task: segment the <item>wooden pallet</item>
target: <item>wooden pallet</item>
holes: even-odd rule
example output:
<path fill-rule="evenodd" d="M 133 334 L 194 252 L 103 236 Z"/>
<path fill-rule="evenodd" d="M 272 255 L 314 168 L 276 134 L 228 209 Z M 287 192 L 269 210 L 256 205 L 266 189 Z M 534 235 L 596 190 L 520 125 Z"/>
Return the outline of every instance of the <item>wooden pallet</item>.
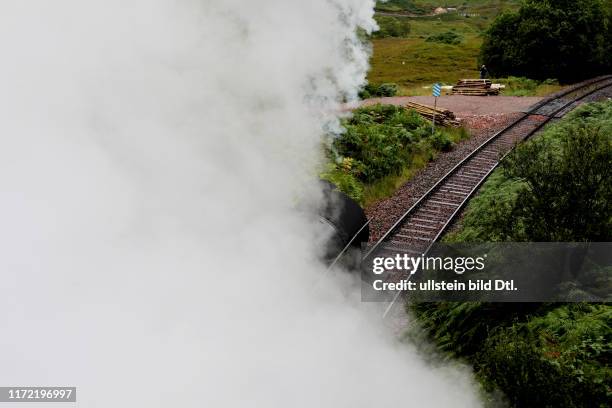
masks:
<path fill-rule="evenodd" d="M 453 88 L 452 93 L 457 95 L 480 96 L 495 95 L 499 95 L 499 89 L 495 88 L 490 88 L 492 84 L 490 80 L 486 79 L 460 79 L 457 83 Z"/>
<path fill-rule="evenodd" d="M 405 108 L 414 110 L 420 115 L 429 121 L 432 121 L 435 113 L 435 124 L 448 127 L 460 127 L 461 123 L 457 121 L 453 112 L 449 110 L 445 109 L 438 108 L 434 109 L 434 107 L 426 105 L 416 103 L 412 102 L 408 102 L 405 104 Z"/>

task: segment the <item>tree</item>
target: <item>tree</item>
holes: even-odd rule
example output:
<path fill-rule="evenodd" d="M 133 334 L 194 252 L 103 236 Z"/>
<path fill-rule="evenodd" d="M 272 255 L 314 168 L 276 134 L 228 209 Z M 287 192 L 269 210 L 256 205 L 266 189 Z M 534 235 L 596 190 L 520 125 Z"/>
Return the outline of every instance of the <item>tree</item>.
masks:
<path fill-rule="evenodd" d="M 518 232 L 513 239 L 531 241 L 559 241 L 563 242 L 580 241 L 607 241 L 611 239 L 612 223 L 610 208 L 612 200 L 612 158 L 611 137 L 606 131 L 594 125 L 567 127 L 567 132 L 559 141 L 559 147 L 554 146 L 554 141 L 537 139 L 518 148 L 504 164 L 504 169 L 508 177 L 523 181 L 525 187 L 519 191 L 513 212 L 512 223 L 519 223 L 524 227 L 513 229 Z"/>
<path fill-rule="evenodd" d="M 493 173 L 480 192 L 470 203 L 462 223 L 462 230 L 448 238 L 454 241 L 476 242 L 497 241 L 520 242 L 606 242 L 612 240 L 612 102 L 602 102 L 585 105 L 568 114 L 563 120 L 548 127 L 535 138 L 519 145 L 502 163 L 502 169 Z"/>
<path fill-rule="evenodd" d="M 565 82 L 594 76 L 612 70 L 612 13 L 609 6 L 604 4 L 603 0 L 526 0 L 517 12 L 507 12 L 500 15 L 494 22 L 487 32 L 481 50 L 481 60 L 495 76 L 524 76 L 536 79 L 556 78 Z"/>

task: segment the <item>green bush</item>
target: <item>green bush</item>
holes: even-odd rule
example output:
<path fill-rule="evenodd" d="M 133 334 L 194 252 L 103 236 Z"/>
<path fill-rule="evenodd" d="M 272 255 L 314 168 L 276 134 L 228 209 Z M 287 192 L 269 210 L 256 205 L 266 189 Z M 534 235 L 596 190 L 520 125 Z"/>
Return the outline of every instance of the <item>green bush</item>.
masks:
<path fill-rule="evenodd" d="M 335 146 L 342 155 L 354 158 L 363 165 L 364 170 L 360 177 L 364 182 L 371 182 L 399 169 L 403 163 L 404 149 L 410 142 L 410 134 L 404 129 L 393 126 L 383 125 L 358 124 L 347 127 L 346 133 L 335 142 Z"/>
<path fill-rule="evenodd" d="M 605 135 L 599 128 L 587 125 L 565 126 L 563 137 L 559 140 L 540 139 L 520 147 L 505 162 L 503 168 L 508 178 L 522 180 L 523 186 L 518 192 L 512 214 L 513 222 L 522 226 L 512 237 L 516 240 L 543 241 L 607 241 L 612 238 L 612 222 L 610 208 L 612 200 L 612 134 Z"/>
<path fill-rule="evenodd" d="M 471 200 L 462 223 L 461 230 L 450 234 L 444 239 L 463 242 L 493 242 L 512 241 L 513 234 L 523 234 L 523 225 L 519 223 L 509 223 L 514 209 L 517 204 L 518 191 L 523 187 L 521 180 L 507 180 L 501 172 L 494 172 L 487 181 L 477 196 Z"/>
<path fill-rule="evenodd" d="M 398 172 L 410 158 L 410 144 L 424 135 L 426 123 L 422 118 L 415 113 L 392 105 L 378 105 L 371 107 L 362 108 L 355 111 L 352 117 L 343 123 L 347 131 L 333 142 L 334 151 L 338 157 L 351 157 L 362 170 L 358 176 L 363 182 L 371 182 L 390 174 Z"/>
<path fill-rule="evenodd" d="M 429 333 L 431 337 L 442 350 L 456 356 L 467 357 L 474 356 L 482 347 L 493 327 L 510 325 L 533 311 L 535 306 L 528 304 L 494 304 L 470 302 L 439 302 L 437 303 L 413 303 L 409 305 L 409 309 L 417 314 L 422 325 Z"/>
<path fill-rule="evenodd" d="M 612 378 L 612 351 L 612 308 L 609 304 L 459 303 L 443 302 L 412 304 L 408 306 L 417 316 L 432 340 L 443 350 L 453 355 L 467 358 L 474 366 L 476 374 L 488 391 L 502 390 L 512 407 L 606 407 L 611 396 Z M 519 147 L 485 184 L 481 192 L 470 202 L 460 230 L 446 237 L 446 241 L 610 241 L 612 228 L 612 171 L 612 101 L 586 105 L 576 110 L 532 140 Z M 610 272 L 603 271 L 608 281 Z"/>
<path fill-rule="evenodd" d="M 454 144 L 447 135 L 442 133 L 436 132 L 431 138 L 431 142 L 434 149 L 441 151 L 449 151 L 453 149 Z"/>
<path fill-rule="evenodd" d="M 504 84 L 503 94 L 509 96 L 532 96 L 537 94 L 539 88 L 545 85 L 554 85 L 558 86 L 559 84 L 558 80 L 554 79 L 547 79 L 542 81 L 530 79 L 523 77 L 517 77 L 511 76 L 507 78 L 492 79 L 493 82 Z"/>
<path fill-rule="evenodd" d="M 398 90 L 398 88 L 396 84 L 392 83 L 384 83 L 379 86 L 378 87 L 378 95 L 386 97 L 391 97 L 396 95 Z"/>
<path fill-rule="evenodd" d="M 416 313 L 422 325 L 438 347 L 453 356 L 467 358 L 474 366 L 475 371 L 485 390 L 491 392 L 501 390 L 505 395 L 511 407 L 523 408 L 540 407 L 607 407 L 612 381 L 612 353 L 610 347 L 612 343 L 612 308 L 606 304 L 578 304 L 472 303 L 444 302 L 413 304 L 408 307 Z"/>
<path fill-rule="evenodd" d="M 462 229 L 453 239 L 476 241 L 609 241 L 612 237 L 612 171 L 612 102 L 586 105 L 569 114 L 564 121 L 548 128 L 537 138 L 518 147 L 503 164 L 502 171 L 498 171 L 486 182 L 482 192 L 468 206 Z"/>
<path fill-rule="evenodd" d="M 429 124 L 414 111 L 405 109 L 399 106 L 377 104 L 377 105 L 359 108 L 354 111 L 352 117 L 342 123 L 347 127 L 365 124 L 373 124 L 397 126 L 405 129 L 409 131 L 413 131 L 418 132 L 418 137 L 426 136 L 427 132 L 424 128 Z"/>
<path fill-rule="evenodd" d="M 458 34 L 452 31 L 448 31 L 437 35 L 434 35 L 427 37 L 426 42 L 435 42 L 453 45 L 457 45 L 461 43 L 462 37 Z"/>
<path fill-rule="evenodd" d="M 395 190 L 398 182 L 405 182 L 406 179 L 399 180 L 394 178 L 407 177 L 406 169 L 412 166 L 421 167 L 426 161 L 425 156 L 433 158 L 435 151 L 452 149 L 453 140 L 460 140 L 469 137 L 464 128 L 450 129 L 438 128 L 432 137 L 431 124 L 420 116 L 413 110 L 408 110 L 400 106 L 378 104 L 354 110 L 352 116 L 342 121 L 345 132 L 333 139 L 327 151 L 330 163 L 321 176 L 338 186 L 341 191 L 363 203 L 374 196 L 378 199 Z"/>
<path fill-rule="evenodd" d="M 504 390 L 513 407 L 607 407 L 612 384 L 611 351 L 612 333 L 610 327 L 612 320 L 612 308 L 606 305 L 573 304 L 560 307 L 524 323 L 516 323 L 508 327 L 499 326 L 491 332 L 476 355 L 475 364 L 488 389 L 500 388 Z"/>
<path fill-rule="evenodd" d="M 349 157 L 355 160 L 355 165 L 361 169 L 357 177 L 364 182 L 372 182 L 390 174 L 398 173 L 409 161 L 412 145 L 422 139 L 429 138 L 433 149 L 445 151 L 450 150 L 453 144 L 448 135 L 443 134 L 439 129 L 432 138 L 430 124 L 422 118 L 414 111 L 391 105 L 376 105 L 371 107 L 366 107 L 355 110 L 352 117 L 343 123 L 347 132 L 333 142 L 333 153 L 340 158 Z"/>
<path fill-rule="evenodd" d="M 376 97 L 392 97 L 396 95 L 398 91 L 397 85 L 393 83 L 385 83 L 381 84 L 366 84 L 363 90 L 359 94 L 360 98 L 365 99 Z"/>
<path fill-rule="evenodd" d="M 345 158 L 341 163 L 330 163 L 324 172 L 320 175 L 321 179 L 329 181 L 333 184 L 340 190 L 357 202 L 361 204 L 363 201 L 364 188 L 362 183 L 357 178 L 357 176 L 360 172 L 360 170 L 354 166 L 353 160 L 349 158 Z"/>
<path fill-rule="evenodd" d="M 577 80 L 594 76 L 612 70 L 612 13 L 605 7 L 603 0 L 525 0 L 518 12 L 506 12 L 497 17 L 487 32 L 481 50 L 481 59 L 493 75 L 500 76 L 514 75 L 538 79 L 557 78 L 563 81 Z"/>

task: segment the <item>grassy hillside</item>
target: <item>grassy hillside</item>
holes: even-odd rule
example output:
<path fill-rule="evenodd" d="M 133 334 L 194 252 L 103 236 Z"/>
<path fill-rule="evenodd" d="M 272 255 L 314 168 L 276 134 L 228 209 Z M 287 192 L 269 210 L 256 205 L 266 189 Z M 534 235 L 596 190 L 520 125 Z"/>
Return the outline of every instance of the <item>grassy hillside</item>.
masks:
<path fill-rule="evenodd" d="M 392 12 L 405 13 L 424 14 L 430 11 L 430 7 L 424 6 L 416 3 L 420 3 L 412 0 L 389 0 L 385 2 L 377 2 L 376 10 L 382 12 Z"/>
<path fill-rule="evenodd" d="M 496 15 L 504 10 L 518 8 L 519 0 L 448 0 L 437 3 L 431 1 L 413 0 L 396 0 L 378 4 L 377 10 L 385 12 L 385 17 L 408 21 L 410 25 L 410 32 L 402 37 L 392 37 L 373 39 L 374 54 L 371 61 L 372 67 L 368 80 L 372 83 L 394 82 L 400 85 L 401 94 L 419 94 L 422 86 L 437 82 L 454 83 L 458 79 L 464 77 L 478 77 L 478 56 L 482 40 L 482 35 Z M 452 32 L 458 39 L 458 44 L 450 44 L 429 40 L 428 38 Z M 437 6 L 456 7 L 456 11 L 434 16 L 429 15 Z M 421 14 L 417 17 L 396 16 L 388 17 L 387 12 Z"/>
<path fill-rule="evenodd" d="M 430 14 L 438 7 L 451 7 L 456 8 L 461 12 L 477 13 L 489 17 L 497 15 L 499 11 L 508 8 L 517 7 L 521 0 L 443 0 L 439 1 L 431 0 L 389 0 L 384 2 L 378 1 L 376 6 L 376 10 L 382 12 L 408 13 L 421 14 Z"/>

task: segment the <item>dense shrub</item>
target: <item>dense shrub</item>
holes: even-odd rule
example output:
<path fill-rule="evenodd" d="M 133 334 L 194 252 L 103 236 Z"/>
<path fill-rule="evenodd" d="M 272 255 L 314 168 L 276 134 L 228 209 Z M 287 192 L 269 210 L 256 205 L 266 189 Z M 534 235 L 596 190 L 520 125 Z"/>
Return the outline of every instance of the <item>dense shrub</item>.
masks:
<path fill-rule="evenodd" d="M 424 165 L 435 156 L 435 151 L 452 149 L 454 140 L 460 140 L 469 137 L 464 128 L 454 129 L 437 128 L 432 136 L 431 124 L 418 115 L 415 111 L 396 106 L 379 104 L 354 110 L 351 117 L 343 120 L 344 133 L 333 138 L 327 149 L 329 162 L 321 177 L 333 183 L 342 191 L 362 204 L 388 196 L 410 177 L 411 171 Z"/>
<path fill-rule="evenodd" d="M 569 114 L 563 122 L 549 128 L 540 137 L 521 146 L 510 155 L 503 165 L 503 172 L 498 172 L 486 183 L 482 193 L 474 199 L 468 208 L 462 229 L 456 239 L 472 241 L 608 241 L 612 238 L 612 158 L 612 102 L 587 105 Z"/>
<path fill-rule="evenodd" d="M 451 151 L 454 145 L 451 139 L 445 134 L 441 133 L 437 133 L 432 136 L 431 141 L 432 145 L 436 150 L 443 151 Z"/>
<path fill-rule="evenodd" d="M 559 87 L 559 83 L 557 79 L 536 80 L 523 77 L 517 77 L 511 76 L 507 78 L 492 79 L 493 82 L 504 84 L 503 94 L 509 96 L 533 96 L 543 91 L 544 94 L 550 93 L 550 89 L 547 89 L 547 86 Z"/>
<path fill-rule="evenodd" d="M 607 407 L 612 385 L 612 351 L 612 307 L 607 304 L 550 304 L 518 303 L 514 304 L 458 303 L 443 302 L 414 304 L 409 306 L 437 345 L 443 350 L 466 358 L 473 363 L 477 375 L 487 390 L 502 390 L 512 407 Z M 460 231 L 446 238 L 450 241 L 610 241 L 612 228 L 612 174 L 612 101 L 584 106 L 571 113 L 562 121 L 546 129 L 543 134 L 521 146 L 485 184 L 481 192 L 469 205 Z"/>
<path fill-rule="evenodd" d="M 439 128 L 432 137 L 430 124 L 418 115 L 415 111 L 392 105 L 375 105 L 354 110 L 352 117 L 343 122 L 346 132 L 333 141 L 330 153 L 333 157 L 334 162 L 339 163 L 347 158 L 351 159 L 350 166 L 352 175 L 361 181 L 369 183 L 391 174 L 399 172 L 411 159 L 412 148 L 418 141 L 425 140 L 434 150 L 448 150 L 452 148 L 453 144 L 449 137 Z"/>
<path fill-rule="evenodd" d="M 347 127 L 346 133 L 335 143 L 335 147 L 344 155 L 357 159 L 363 166 L 364 170 L 360 177 L 363 181 L 370 182 L 396 171 L 401 167 L 405 153 L 405 148 L 411 143 L 411 134 L 404 129 L 388 125 L 357 124 Z"/>
<path fill-rule="evenodd" d="M 410 32 L 411 28 L 408 19 L 399 17 L 385 16 L 380 16 L 376 15 L 375 19 L 380 29 L 371 34 L 373 38 L 400 37 L 406 37 Z"/>
<path fill-rule="evenodd" d="M 605 7 L 602 0 L 526 0 L 517 12 L 506 12 L 499 16 L 487 31 L 481 51 L 481 59 L 493 75 L 500 76 L 515 75 L 537 79 L 558 78 L 564 81 L 575 80 L 594 76 L 612 69 L 612 19 L 609 7 Z"/>
<path fill-rule="evenodd" d="M 411 305 L 411 310 L 416 312 L 420 321 L 440 348 L 456 356 L 465 357 L 473 363 L 477 376 L 487 391 L 503 391 L 510 406 L 520 408 L 543 407 L 606 407 L 609 390 L 612 385 L 611 354 L 610 345 L 612 341 L 612 307 L 602 304 L 529 304 L 525 303 L 509 304 L 451 303 L 447 302 Z"/>
<path fill-rule="evenodd" d="M 338 189 L 346 194 L 358 203 L 362 203 L 364 190 L 363 185 L 357 178 L 361 171 L 355 164 L 353 158 L 345 158 L 339 163 L 329 163 L 325 171 L 319 176 L 324 180 L 328 181 L 335 185 Z"/>
<path fill-rule="evenodd" d="M 426 40 L 428 42 L 435 42 L 447 44 L 454 45 L 460 44 L 463 38 L 458 34 L 452 31 L 448 31 L 437 35 L 428 36 Z"/>
<path fill-rule="evenodd" d="M 605 305 L 574 304 L 560 307 L 524 322 L 505 327 L 498 325 L 484 341 L 482 350 L 476 353 L 475 364 L 488 389 L 498 387 L 504 390 L 513 407 L 607 407 L 609 400 L 609 388 L 612 384 L 611 355 L 610 345 L 612 341 L 612 307 Z"/>
<path fill-rule="evenodd" d="M 482 347 L 493 327 L 511 325 L 539 307 L 525 303 L 521 304 L 493 304 L 470 302 L 461 303 L 457 302 L 439 302 L 437 303 L 416 303 L 410 304 L 410 309 L 418 314 L 421 323 L 442 350 L 457 356 L 469 357 L 475 355 Z"/>
<path fill-rule="evenodd" d="M 359 95 L 361 99 L 366 99 L 374 97 L 391 97 L 396 95 L 398 91 L 397 85 L 393 83 L 373 84 L 367 83 Z"/>
<path fill-rule="evenodd" d="M 520 226 L 512 236 L 516 240 L 545 241 L 608 241 L 612 236 L 612 224 L 610 209 L 612 201 L 612 134 L 605 135 L 598 127 L 574 125 L 566 127 L 564 136 L 557 147 L 554 140 L 540 139 L 536 142 L 522 146 L 505 162 L 504 169 L 507 177 L 523 181 L 523 187 L 519 189 L 515 206 L 511 211 L 513 222 Z"/>
<path fill-rule="evenodd" d="M 355 111 L 352 117 L 344 123 L 347 132 L 333 142 L 334 152 L 340 157 L 349 157 L 354 159 L 356 166 L 361 169 L 358 178 L 365 182 L 370 182 L 400 170 L 409 159 L 411 143 L 427 135 L 426 122 L 414 112 L 390 105 L 377 105 L 372 107 L 362 108 Z"/>

